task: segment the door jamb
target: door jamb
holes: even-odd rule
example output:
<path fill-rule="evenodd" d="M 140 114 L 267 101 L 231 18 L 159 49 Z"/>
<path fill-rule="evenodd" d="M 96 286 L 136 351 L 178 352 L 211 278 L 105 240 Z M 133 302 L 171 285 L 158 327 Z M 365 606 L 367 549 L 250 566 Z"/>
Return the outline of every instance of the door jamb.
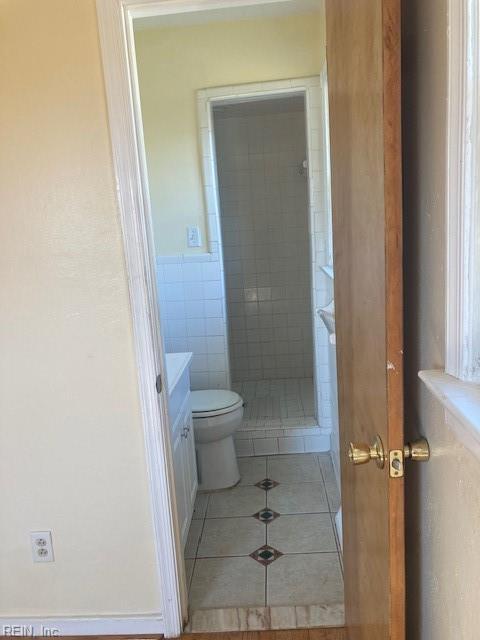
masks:
<path fill-rule="evenodd" d="M 139 93 L 136 72 L 133 26 L 133 18 L 147 17 L 212 9 L 286 2 L 290 0 L 96 0 L 97 13 L 117 195 L 123 238 L 133 327 L 134 347 L 137 365 L 140 404 L 143 425 L 158 578 L 159 608 L 164 621 L 164 637 L 180 636 L 187 610 L 185 574 L 176 510 L 165 384 L 161 394 L 156 394 L 155 381 L 159 372 L 165 382 L 166 375 L 157 300 L 153 238 Z"/>
<path fill-rule="evenodd" d="M 330 244 L 331 208 L 319 202 L 319 192 L 330 202 L 328 183 L 329 159 L 326 142 L 328 138 L 325 104 L 328 99 L 326 69 L 319 74 L 307 77 L 238 84 L 197 90 L 198 125 L 201 150 L 204 195 L 207 205 L 208 235 L 218 241 L 220 260 L 223 266 L 224 254 L 221 225 L 213 116 L 213 106 L 218 105 L 300 95 L 304 98 L 304 114 L 306 138 L 306 154 L 308 177 L 308 220 L 310 287 L 309 291 L 312 309 L 311 319 L 314 359 L 313 372 L 315 403 L 315 416 L 323 435 L 331 437 L 332 427 L 324 425 L 319 404 L 320 386 L 319 366 L 327 364 L 320 360 L 318 325 L 322 326 L 315 311 L 329 302 L 324 289 L 320 287 L 319 279 L 325 278 L 322 268 L 329 262 L 331 253 L 330 246 L 323 250 L 318 249 L 318 236 L 329 235 L 326 244 Z M 315 126 L 314 122 L 320 122 L 321 126 Z M 224 305 L 227 298 L 224 292 Z M 318 259 L 325 254 L 322 261 Z M 230 362 L 228 366 L 230 378 Z"/>

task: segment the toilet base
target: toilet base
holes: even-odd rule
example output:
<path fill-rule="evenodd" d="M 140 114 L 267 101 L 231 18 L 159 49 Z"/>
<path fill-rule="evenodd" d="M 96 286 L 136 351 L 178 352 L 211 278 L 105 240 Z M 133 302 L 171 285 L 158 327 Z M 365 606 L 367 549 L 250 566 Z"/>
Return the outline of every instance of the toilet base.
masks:
<path fill-rule="evenodd" d="M 209 491 L 228 488 L 237 484 L 240 480 L 240 476 L 234 443 L 233 436 L 228 436 L 221 440 L 208 443 L 196 443 L 198 476 L 199 482 L 199 490 Z"/>

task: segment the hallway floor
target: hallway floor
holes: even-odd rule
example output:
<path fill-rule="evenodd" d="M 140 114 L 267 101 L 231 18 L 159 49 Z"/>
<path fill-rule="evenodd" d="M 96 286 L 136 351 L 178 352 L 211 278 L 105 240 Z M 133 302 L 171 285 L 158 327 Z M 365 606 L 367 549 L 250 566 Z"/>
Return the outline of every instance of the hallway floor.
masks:
<path fill-rule="evenodd" d="M 333 520 L 339 505 L 339 497 L 329 454 L 300 454 L 268 457 L 243 458 L 239 460 L 242 479 L 234 489 L 199 494 L 185 550 L 191 620 L 189 631 L 225 631 L 343 625 L 343 584 L 341 558 Z"/>

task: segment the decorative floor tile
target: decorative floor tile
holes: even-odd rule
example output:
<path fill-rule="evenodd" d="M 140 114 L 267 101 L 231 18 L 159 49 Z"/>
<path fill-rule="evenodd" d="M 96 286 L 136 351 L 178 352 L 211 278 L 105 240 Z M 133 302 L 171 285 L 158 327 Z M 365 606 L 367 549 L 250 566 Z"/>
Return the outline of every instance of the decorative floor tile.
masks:
<path fill-rule="evenodd" d="M 189 599 L 190 617 L 189 630 L 201 632 L 321 627 L 341 625 L 343 621 L 343 579 L 334 531 L 333 517 L 340 498 L 329 454 L 295 454 L 271 457 L 243 458 L 239 463 L 242 480 L 234 489 L 199 494 L 185 550 L 187 581 L 190 585 Z M 260 385 L 256 390 L 259 395 L 266 392 Z"/>
<path fill-rule="evenodd" d="M 281 515 L 271 509 L 265 508 L 258 512 L 253 515 L 253 517 L 267 524 L 271 522 L 280 516 Z"/>
<path fill-rule="evenodd" d="M 282 553 L 274 548 L 268 545 L 264 545 L 249 555 L 250 557 L 266 567 L 283 555 Z"/>
<path fill-rule="evenodd" d="M 255 486 L 266 491 L 270 491 L 269 490 L 274 488 L 274 487 L 278 486 L 279 483 L 269 478 L 265 478 L 265 479 L 255 484 Z"/>

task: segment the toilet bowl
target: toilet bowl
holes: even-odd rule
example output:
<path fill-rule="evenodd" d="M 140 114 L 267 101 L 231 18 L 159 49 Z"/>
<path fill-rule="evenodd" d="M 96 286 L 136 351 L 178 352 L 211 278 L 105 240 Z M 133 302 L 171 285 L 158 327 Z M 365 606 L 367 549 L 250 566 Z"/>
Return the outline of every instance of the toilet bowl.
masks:
<path fill-rule="evenodd" d="M 231 487 L 239 482 L 240 477 L 233 438 L 233 434 L 240 425 L 243 417 L 243 399 L 237 393 L 227 390 L 199 390 L 191 393 L 194 432 L 197 455 L 197 465 L 200 490 L 213 490 Z"/>

